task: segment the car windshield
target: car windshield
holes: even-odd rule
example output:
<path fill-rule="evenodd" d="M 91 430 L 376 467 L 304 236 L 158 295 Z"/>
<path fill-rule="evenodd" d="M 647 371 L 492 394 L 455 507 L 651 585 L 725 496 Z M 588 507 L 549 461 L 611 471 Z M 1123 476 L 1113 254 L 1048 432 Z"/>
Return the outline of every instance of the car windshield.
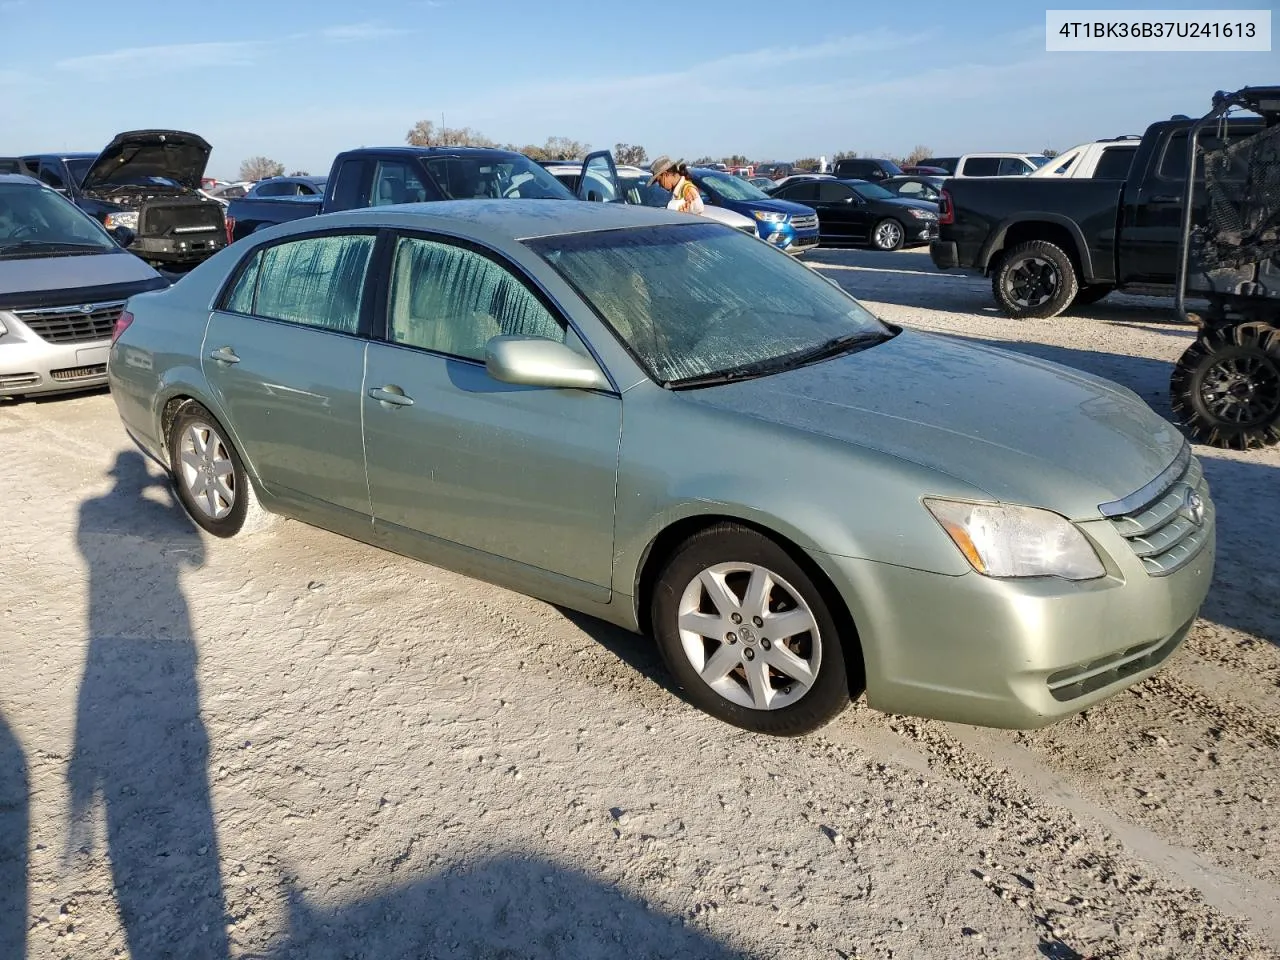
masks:
<path fill-rule="evenodd" d="M 711 222 L 551 236 L 524 242 L 554 268 L 600 315 L 655 381 L 667 386 L 718 375 L 776 372 L 836 340 L 877 341 L 890 335 L 888 328 L 843 291 L 794 258 L 736 230 Z"/>
<path fill-rule="evenodd" d="M 85 176 L 95 161 L 94 158 L 84 158 L 80 159 L 70 159 L 65 161 L 68 170 L 76 185 L 82 184 Z"/>
<path fill-rule="evenodd" d="M 105 252 L 120 249 L 101 225 L 52 189 L 32 184 L 14 183 L 0 183 L 0 257 L 30 255 L 42 252 L 81 248 L 86 251 Z"/>
<path fill-rule="evenodd" d="M 713 172 L 699 176 L 696 180 L 699 186 L 714 193 L 723 198 L 736 201 L 768 200 L 769 196 L 747 180 L 727 174 Z"/>
<path fill-rule="evenodd" d="M 448 199 L 505 198 L 536 199 L 575 199 L 574 195 L 551 173 L 523 155 L 487 157 L 480 156 L 430 157 L 423 159 L 423 166 L 442 194 Z"/>
<path fill-rule="evenodd" d="M 869 200 L 882 199 L 897 199 L 896 194 L 878 185 L 867 183 L 850 184 L 855 192 L 865 199 Z"/>

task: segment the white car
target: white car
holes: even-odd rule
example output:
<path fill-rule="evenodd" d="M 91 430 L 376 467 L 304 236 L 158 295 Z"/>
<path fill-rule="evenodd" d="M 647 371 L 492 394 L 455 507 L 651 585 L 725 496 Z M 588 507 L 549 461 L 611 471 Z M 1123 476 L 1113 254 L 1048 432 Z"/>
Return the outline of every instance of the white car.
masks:
<path fill-rule="evenodd" d="M 950 171 L 949 176 L 959 178 L 1030 175 L 1049 162 L 1049 158 L 1042 154 L 1007 152 L 969 153 L 958 157 L 932 158 L 922 160 L 919 165 L 939 167 Z"/>
<path fill-rule="evenodd" d="M 1078 178 L 1083 179 L 1125 179 L 1142 137 L 1131 135 L 1105 139 L 1078 145 L 1053 158 L 1030 175 L 1038 177 Z"/>
<path fill-rule="evenodd" d="M 650 171 L 639 166 L 620 165 L 615 168 L 626 203 L 665 208 L 670 198 L 670 194 L 657 185 L 649 186 Z M 703 216 L 757 237 L 759 233 L 754 220 L 742 214 L 708 204 L 704 208 Z M 569 189 L 576 193 L 583 167 L 579 162 L 568 161 L 561 164 L 546 164 L 546 169 Z M 598 175 L 593 171 L 588 171 L 586 175 L 592 182 L 599 180 L 598 193 L 602 199 L 614 199 L 614 190 L 604 177 Z"/>

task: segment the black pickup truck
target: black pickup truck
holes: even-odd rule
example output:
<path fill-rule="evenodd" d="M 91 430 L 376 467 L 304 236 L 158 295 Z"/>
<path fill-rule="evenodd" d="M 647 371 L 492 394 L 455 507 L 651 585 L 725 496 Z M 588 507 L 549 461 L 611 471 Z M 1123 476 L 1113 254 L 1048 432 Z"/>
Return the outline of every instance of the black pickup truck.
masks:
<path fill-rule="evenodd" d="M 931 259 L 940 270 L 959 270 L 990 277 L 995 301 L 1006 315 L 1016 318 L 1054 318 L 1073 305 L 1095 303 L 1117 288 L 1170 293 L 1176 280 L 1191 119 L 1177 117 L 1148 126 L 1124 180 L 1025 177 L 949 179 L 944 183 L 939 203 L 939 238 L 930 244 Z M 1225 121 L 1221 134 L 1228 144 L 1259 132 L 1263 120 L 1247 117 Z M 1204 204 L 1202 157 L 1198 162 L 1195 204 Z M 1201 145 L 1222 144 L 1217 138 L 1202 134 Z"/>
<path fill-rule="evenodd" d="M 34 154 L 20 158 L 25 172 L 61 193 L 112 231 L 132 253 L 157 267 L 193 267 L 227 245 L 221 204 L 198 193 L 212 147 L 202 138 L 189 132 L 170 130 L 141 130 L 121 133 L 99 154 Z"/>
<path fill-rule="evenodd" d="M 293 196 L 232 199 L 226 211 L 227 239 L 233 242 L 269 226 L 309 216 L 381 205 L 475 198 L 575 199 L 574 195 L 543 167 L 522 154 L 495 149 L 460 147 L 389 147 L 356 149 L 337 155 L 332 165 L 323 196 Z M 593 154 L 587 162 L 598 161 L 602 155 Z"/>

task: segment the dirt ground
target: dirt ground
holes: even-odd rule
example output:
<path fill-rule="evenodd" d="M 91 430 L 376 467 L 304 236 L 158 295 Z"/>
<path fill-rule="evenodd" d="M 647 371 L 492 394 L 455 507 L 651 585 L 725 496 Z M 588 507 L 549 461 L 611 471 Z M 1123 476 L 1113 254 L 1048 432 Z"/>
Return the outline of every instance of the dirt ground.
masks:
<path fill-rule="evenodd" d="M 0 407 L 0 958 L 251 958 L 914 958 L 1280 958 L 1280 511 L 1280 451 L 1236 455 L 1199 447 L 1219 510 L 1218 580 L 1191 638 L 1159 675 L 1083 715 L 1036 733 L 1000 732 L 878 714 L 859 704 L 817 736 L 777 741 L 732 729 L 699 713 L 670 691 L 650 642 L 562 610 L 289 521 L 229 542 L 196 535 L 155 470 L 133 453 L 106 393 Z M 1104 375 L 1135 389 L 1166 417 L 1168 374 L 1192 333 L 1173 322 L 1170 301 L 1121 296 L 1051 321 L 1013 322 L 996 315 L 984 281 L 936 273 L 924 252 L 817 251 L 807 258 L 891 321 L 1017 349 Z"/>

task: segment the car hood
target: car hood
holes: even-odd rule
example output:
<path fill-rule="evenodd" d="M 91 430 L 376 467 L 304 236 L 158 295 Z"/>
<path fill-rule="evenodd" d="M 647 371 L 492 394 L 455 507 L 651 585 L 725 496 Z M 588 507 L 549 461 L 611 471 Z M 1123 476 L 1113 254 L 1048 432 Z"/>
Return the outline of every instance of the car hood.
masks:
<path fill-rule="evenodd" d="M 101 254 L 13 259 L 0 259 L 0 309 L 33 306 L 51 292 L 74 295 L 77 290 L 84 289 L 89 297 L 95 296 L 97 289 L 159 280 L 160 275 L 138 257 L 121 250 Z"/>
<path fill-rule="evenodd" d="M 1175 459 L 1185 442 L 1177 430 L 1125 387 L 1058 364 L 942 336 L 905 331 L 879 346 L 779 374 L 685 393 L 691 401 L 868 448 L 939 471 L 982 490 L 994 499 L 1052 509 L 1076 520 L 1099 519 L 1098 505 L 1125 497 L 1147 484 Z"/>
<path fill-rule="evenodd" d="M 121 133 L 102 151 L 88 171 L 81 186 L 87 190 L 155 177 L 168 178 L 192 190 L 199 190 L 212 148 L 203 138 L 191 133 L 173 130 L 144 130 Z"/>
<path fill-rule="evenodd" d="M 873 205 L 888 209 L 895 209 L 914 208 L 934 213 L 938 213 L 938 203 L 931 201 L 926 201 L 907 198 L 877 198 L 869 202 Z"/>
<path fill-rule="evenodd" d="M 758 210 L 763 211 L 784 213 L 793 216 L 804 216 L 811 215 L 816 212 L 813 208 L 796 202 L 771 198 L 760 200 L 732 200 L 726 199 L 722 201 L 723 205 L 733 210 L 741 212 Z"/>

